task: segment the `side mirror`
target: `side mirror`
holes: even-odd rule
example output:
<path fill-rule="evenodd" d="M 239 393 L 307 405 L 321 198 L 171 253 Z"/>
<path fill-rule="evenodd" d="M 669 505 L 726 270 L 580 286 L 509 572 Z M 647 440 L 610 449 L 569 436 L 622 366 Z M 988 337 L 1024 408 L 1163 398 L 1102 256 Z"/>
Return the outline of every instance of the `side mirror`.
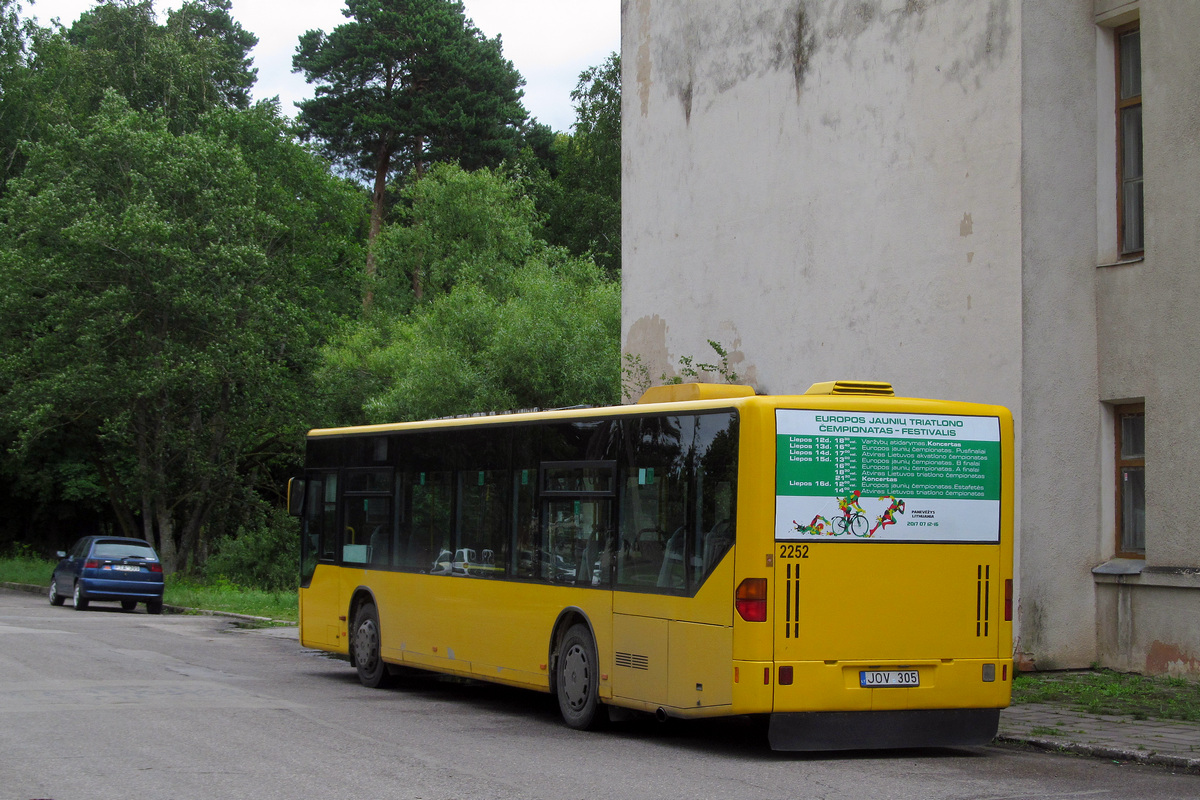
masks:
<path fill-rule="evenodd" d="M 288 512 L 290 516 L 297 517 L 302 515 L 305 482 L 301 479 L 295 478 L 291 478 L 288 483 L 287 500 Z"/>

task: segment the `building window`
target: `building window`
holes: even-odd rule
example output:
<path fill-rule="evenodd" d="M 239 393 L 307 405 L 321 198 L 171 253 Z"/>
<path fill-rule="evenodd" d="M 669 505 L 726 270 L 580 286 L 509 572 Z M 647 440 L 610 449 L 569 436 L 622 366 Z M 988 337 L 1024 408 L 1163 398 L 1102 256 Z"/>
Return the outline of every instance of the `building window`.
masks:
<path fill-rule="evenodd" d="M 1145 558 L 1145 414 L 1143 404 L 1116 407 L 1116 464 L 1117 556 Z"/>
<path fill-rule="evenodd" d="M 1118 164 L 1118 224 L 1120 252 L 1123 256 L 1141 253 L 1144 249 L 1144 223 L 1142 133 L 1142 99 L 1140 31 L 1138 22 L 1116 29 L 1117 136 Z"/>

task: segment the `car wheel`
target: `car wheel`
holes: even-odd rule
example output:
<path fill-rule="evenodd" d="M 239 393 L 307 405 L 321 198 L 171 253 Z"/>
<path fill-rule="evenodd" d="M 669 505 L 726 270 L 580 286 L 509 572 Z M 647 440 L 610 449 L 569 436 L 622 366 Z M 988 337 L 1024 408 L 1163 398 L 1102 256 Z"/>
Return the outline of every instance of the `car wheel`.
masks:
<path fill-rule="evenodd" d="M 555 685 L 560 712 L 565 723 L 572 728 L 583 730 L 596 728 L 603 722 L 606 716 L 604 707 L 600 704 L 598 694 L 598 660 L 596 647 L 587 625 L 576 624 L 569 629 L 561 644 L 556 664 Z"/>
<path fill-rule="evenodd" d="M 161 614 L 163 609 L 163 601 L 159 599 L 148 601 L 146 604 L 148 613 L 155 615 Z"/>
<path fill-rule="evenodd" d="M 380 627 L 377 609 L 372 603 L 365 603 L 356 613 L 351 645 L 360 682 L 365 686 L 371 688 L 381 688 L 389 683 L 390 674 L 380 655 Z"/>
<path fill-rule="evenodd" d="M 56 578 L 53 577 L 49 589 L 49 600 L 52 605 L 57 606 L 62 606 L 67 598 L 58 592 L 57 582 Z"/>
<path fill-rule="evenodd" d="M 74 586 L 73 601 L 75 610 L 85 610 L 88 606 L 88 600 L 83 594 L 82 585 L 77 581 Z"/>
<path fill-rule="evenodd" d="M 135 609 L 137 605 L 137 601 L 129 600 L 122 600 L 121 605 L 122 609 L 126 611 L 131 611 Z"/>

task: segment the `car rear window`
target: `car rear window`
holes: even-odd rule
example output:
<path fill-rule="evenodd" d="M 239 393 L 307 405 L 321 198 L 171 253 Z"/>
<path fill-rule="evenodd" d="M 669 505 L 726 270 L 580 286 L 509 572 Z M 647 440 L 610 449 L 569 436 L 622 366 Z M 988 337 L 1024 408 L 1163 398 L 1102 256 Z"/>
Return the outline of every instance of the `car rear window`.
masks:
<path fill-rule="evenodd" d="M 150 560 L 158 560 L 154 551 L 149 545 L 139 545 L 135 543 L 102 542 L 96 544 L 93 551 L 93 556 L 99 558 L 138 558 Z"/>

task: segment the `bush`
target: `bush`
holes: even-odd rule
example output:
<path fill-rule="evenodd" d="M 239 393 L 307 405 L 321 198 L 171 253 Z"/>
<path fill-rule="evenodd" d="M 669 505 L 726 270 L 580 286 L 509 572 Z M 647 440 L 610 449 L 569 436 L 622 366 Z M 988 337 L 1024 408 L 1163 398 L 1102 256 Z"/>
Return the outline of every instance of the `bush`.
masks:
<path fill-rule="evenodd" d="M 266 591 L 290 591 L 298 588 L 299 563 L 299 537 L 295 520 L 279 509 L 271 509 L 262 514 L 255 524 L 239 527 L 236 534 L 219 541 L 215 551 L 203 565 L 204 579 L 218 584 L 223 581 L 245 588 L 260 589 Z"/>

